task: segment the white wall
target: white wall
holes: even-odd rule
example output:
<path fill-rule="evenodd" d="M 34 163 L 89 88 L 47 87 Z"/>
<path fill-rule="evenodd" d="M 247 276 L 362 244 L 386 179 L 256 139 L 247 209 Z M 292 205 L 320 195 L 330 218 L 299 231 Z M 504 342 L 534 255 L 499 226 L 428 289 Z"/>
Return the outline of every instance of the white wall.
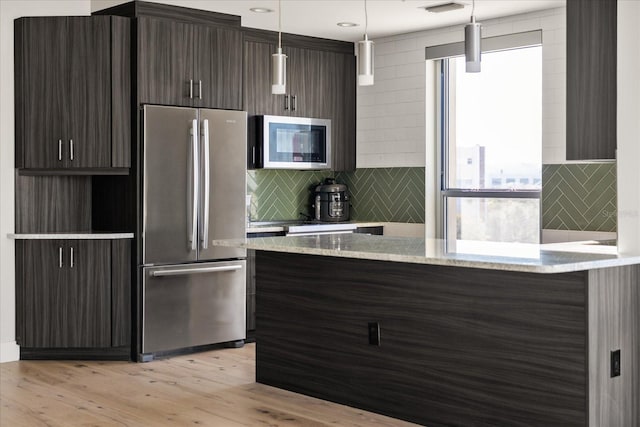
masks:
<path fill-rule="evenodd" d="M 436 120 L 432 113 L 425 118 L 427 109 L 432 110 L 432 105 L 425 105 L 426 82 L 425 47 L 463 41 L 463 25 L 394 36 L 375 40 L 375 85 L 366 87 L 358 87 L 357 106 L 357 168 L 425 166 L 425 120 Z M 543 164 L 565 162 L 566 47 L 566 16 L 564 7 L 484 21 L 480 15 L 478 19 L 483 25 L 483 37 L 543 29 L 543 124 Z"/>
<path fill-rule="evenodd" d="M 640 20 L 640 2 L 636 0 L 618 0 L 617 35 L 617 140 L 618 228 L 618 249 L 620 253 L 640 254 L 640 68 L 640 28 L 638 24 Z"/>
<path fill-rule="evenodd" d="M 90 0 L 46 1 L 0 0 L 0 176 L 0 256 L 0 362 L 17 360 L 19 356 L 18 347 L 15 342 L 15 266 L 14 241 L 7 238 L 7 234 L 14 232 L 14 85 L 14 76 L 13 19 L 23 16 L 58 15 L 90 15 Z"/>

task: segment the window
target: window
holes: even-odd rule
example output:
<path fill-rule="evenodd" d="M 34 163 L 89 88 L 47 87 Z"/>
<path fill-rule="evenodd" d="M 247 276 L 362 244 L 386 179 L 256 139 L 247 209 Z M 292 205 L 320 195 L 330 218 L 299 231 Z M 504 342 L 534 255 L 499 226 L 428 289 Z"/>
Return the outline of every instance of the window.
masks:
<path fill-rule="evenodd" d="M 457 44 L 435 47 L 442 57 L 439 69 L 439 89 L 440 109 L 439 132 L 441 143 L 441 179 L 440 186 L 443 234 L 448 239 L 540 243 L 540 201 L 542 158 L 542 49 L 539 42 L 540 32 L 531 32 L 532 38 L 523 43 L 522 34 L 492 38 L 498 40 L 499 48 L 482 54 L 482 72 L 466 74 L 464 57 L 457 54 L 441 55 Z M 492 46 L 491 39 L 483 39 L 483 47 Z"/>

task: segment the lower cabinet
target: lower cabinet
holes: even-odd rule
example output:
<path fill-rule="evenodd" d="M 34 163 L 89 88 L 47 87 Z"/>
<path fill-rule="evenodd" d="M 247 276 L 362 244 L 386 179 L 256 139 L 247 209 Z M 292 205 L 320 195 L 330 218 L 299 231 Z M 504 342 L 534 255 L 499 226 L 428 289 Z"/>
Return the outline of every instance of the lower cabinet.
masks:
<path fill-rule="evenodd" d="M 103 349 L 110 353 L 112 348 L 122 348 L 122 355 L 128 355 L 130 343 L 130 244 L 127 240 L 25 240 L 17 242 L 17 291 L 17 340 L 22 349 L 27 349 L 26 354 L 33 353 L 32 349 L 68 349 L 67 357 L 73 355 L 73 349 Z"/>

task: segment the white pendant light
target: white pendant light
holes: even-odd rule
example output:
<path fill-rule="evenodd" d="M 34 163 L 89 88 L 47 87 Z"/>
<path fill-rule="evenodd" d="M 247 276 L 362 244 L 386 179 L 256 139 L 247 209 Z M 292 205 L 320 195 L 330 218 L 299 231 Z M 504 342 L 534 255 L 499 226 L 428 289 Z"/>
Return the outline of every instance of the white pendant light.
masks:
<path fill-rule="evenodd" d="M 475 22 L 475 0 L 473 0 L 472 6 L 471 21 L 465 25 L 465 48 L 466 72 L 481 72 L 481 24 Z"/>
<path fill-rule="evenodd" d="M 358 86 L 369 86 L 374 84 L 374 43 L 368 39 L 368 33 L 367 35 L 368 25 L 367 4 L 367 0 L 364 0 L 365 14 L 365 27 L 364 40 L 358 42 Z"/>
<path fill-rule="evenodd" d="M 272 55 L 272 94 L 285 94 L 286 90 L 286 62 L 287 56 L 282 53 L 281 42 L 281 0 L 279 0 L 278 9 L 279 18 L 278 27 L 278 45 L 277 52 Z"/>

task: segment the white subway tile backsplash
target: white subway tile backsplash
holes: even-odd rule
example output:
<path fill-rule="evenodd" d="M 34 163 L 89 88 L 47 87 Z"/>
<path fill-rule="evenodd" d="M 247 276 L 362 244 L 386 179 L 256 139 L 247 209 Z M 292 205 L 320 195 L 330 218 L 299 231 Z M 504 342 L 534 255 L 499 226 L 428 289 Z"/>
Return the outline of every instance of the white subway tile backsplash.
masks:
<path fill-rule="evenodd" d="M 425 130 L 426 120 L 436 120 L 432 117 L 426 118 L 426 80 L 425 47 L 448 43 L 463 41 L 462 25 L 388 37 L 375 41 L 376 84 L 370 87 L 358 88 L 357 168 L 425 166 Z M 543 30 L 543 163 L 560 163 L 565 161 L 566 38 L 565 29 L 566 14 L 564 8 L 560 8 L 482 21 L 484 37 L 539 29 Z"/>
<path fill-rule="evenodd" d="M 395 48 L 396 52 L 415 51 L 418 47 L 417 43 L 417 39 L 413 37 L 410 38 L 396 41 L 395 44 Z"/>
<path fill-rule="evenodd" d="M 396 66 L 396 73 L 398 77 L 405 77 L 418 76 L 424 78 L 425 74 L 425 65 L 423 60 L 421 62 L 409 64 L 403 64 Z"/>
<path fill-rule="evenodd" d="M 540 18 L 531 18 L 533 19 L 518 20 L 513 23 L 513 32 L 517 33 L 542 29 L 542 24 Z"/>

